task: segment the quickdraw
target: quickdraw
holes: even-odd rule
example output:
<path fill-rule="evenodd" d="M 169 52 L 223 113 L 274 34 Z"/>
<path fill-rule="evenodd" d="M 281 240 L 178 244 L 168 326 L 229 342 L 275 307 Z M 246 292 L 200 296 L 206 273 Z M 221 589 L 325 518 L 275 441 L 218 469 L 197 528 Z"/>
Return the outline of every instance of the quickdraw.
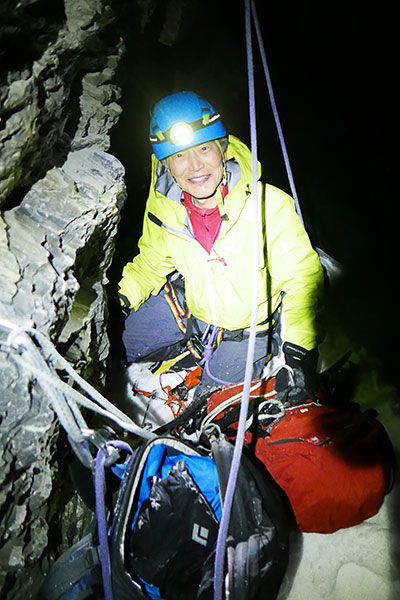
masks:
<path fill-rule="evenodd" d="M 197 366 L 197 367 L 188 371 L 183 381 L 182 381 L 172 388 L 170 385 L 163 385 L 162 380 L 162 375 L 166 374 L 168 371 L 160 373 L 159 385 L 161 389 L 155 389 L 151 391 L 141 389 L 134 384 L 132 388 L 132 393 L 136 395 L 141 395 L 149 399 L 149 401 L 156 399 L 162 400 L 171 411 L 174 418 L 183 413 L 186 409 L 188 405 L 188 398 L 190 389 L 196 386 L 200 381 L 202 373 L 202 366 Z M 167 396 L 165 400 L 164 393 Z"/>
<path fill-rule="evenodd" d="M 202 372 L 202 368 L 199 366 L 190 372 L 186 375 L 185 380 L 173 388 L 170 386 L 161 387 L 167 392 L 167 397 L 166 404 L 170 409 L 174 418 L 183 413 L 187 406 L 189 390 L 198 384 L 200 380 Z"/>

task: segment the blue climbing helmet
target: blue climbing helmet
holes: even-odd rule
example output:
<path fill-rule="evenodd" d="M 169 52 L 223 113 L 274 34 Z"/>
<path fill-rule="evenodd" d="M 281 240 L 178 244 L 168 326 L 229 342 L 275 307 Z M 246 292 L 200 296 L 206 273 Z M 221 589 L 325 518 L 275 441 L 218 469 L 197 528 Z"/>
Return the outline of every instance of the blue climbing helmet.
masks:
<path fill-rule="evenodd" d="M 150 138 L 156 158 L 160 160 L 180 151 L 205 142 L 214 140 L 226 136 L 226 131 L 221 121 L 220 115 L 216 113 L 210 103 L 193 92 L 182 91 L 168 96 L 159 101 L 154 108 L 150 125 Z"/>

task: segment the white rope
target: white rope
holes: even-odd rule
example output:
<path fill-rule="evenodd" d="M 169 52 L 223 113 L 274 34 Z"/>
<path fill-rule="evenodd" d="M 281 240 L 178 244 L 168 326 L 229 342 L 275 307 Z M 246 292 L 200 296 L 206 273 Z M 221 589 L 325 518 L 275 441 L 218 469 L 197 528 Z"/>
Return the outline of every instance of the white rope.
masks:
<path fill-rule="evenodd" d="M 9 331 L 6 341 L 0 341 L 0 345 L 6 348 L 12 358 L 22 373 L 39 384 L 48 400 L 49 406 L 53 409 L 71 441 L 78 444 L 86 440 L 88 427 L 78 407 L 80 405 L 101 415 L 111 420 L 125 430 L 141 437 L 149 439 L 155 438 L 155 434 L 139 427 L 124 413 L 102 395 L 92 386 L 86 382 L 58 352 L 48 338 L 39 331 L 30 327 L 22 328 L 7 320 L 0 318 L 0 325 Z M 63 369 L 70 377 L 89 397 L 85 396 L 62 380 L 56 371 L 57 367 Z"/>
<path fill-rule="evenodd" d="M 87 427 L 82 416 L 79 423 L 74 417 L 69 406 L 60 396 L 60 390 L 53 385 L 53 375 L 47 375 L 51 368 L 31 339 L 24 330 L 5 321 L 0 320 L 0 324 L 10 330 L 10 332 L 6 340 L 0 343 L 8 352 L 11 359 L 13 360 L 21 374 L 26 374 L 31 381 L 35 381 L 40 384 L 52 408 L 57 407 L 57 415 L 61 423 L 67 431 L 69 437 L 76 442 L 81 442 L 83 438 L 80 428 Z"/>
<path fill-rule="evenodd" d="M 242 399 L 242 391 L 222 402 L 209 412 L 203 420 L 200 427 L 200 431 L 204 431 L 207 426 L 212 422 L 215 417 L 229 407 L 234 405 L 236 401 Z M 284 407 L 281 402 L 273 398 L 277 393 L 273 390 L 265 394 L 260 394 L 250 395 L 260 384 L 258 382 L 249 389 L 249 399 L 258 398 L 265 398 L 264 402 L 260 403 L 259 410 L 267 404 L 274 404 L 282 408 Z M 252 422 L 253 418 L 251 415 L 246 422 L 246 431 Z M 279 415 L 269 415 L 270 418 L 275 417 L 282 416 L 280 412 Z M 260 416 L 260 420 L 264 420 L 263 416 Z M 284 408 L 282 413 L 284 415 Z"/>

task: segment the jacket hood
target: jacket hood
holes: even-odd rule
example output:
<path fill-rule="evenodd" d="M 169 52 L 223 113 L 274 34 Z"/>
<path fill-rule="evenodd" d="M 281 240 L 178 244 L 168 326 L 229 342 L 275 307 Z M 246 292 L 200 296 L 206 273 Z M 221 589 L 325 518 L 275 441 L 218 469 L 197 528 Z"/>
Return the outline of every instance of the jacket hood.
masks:
<path fill-rule="evenodd" d="M 227 162 L 233 159 L 237 161 L 240 166 L 243 178 L 246 183 L 250 185 L 250 191 L 252 186 L 252 157 L 251 152 L 247 146 L 236 137 L 232 135 L 229 135 L 229 141 L 227 149 Z M 257 180 L 261 179 L 262 169 L 261 164 L 257 160 Z"/>

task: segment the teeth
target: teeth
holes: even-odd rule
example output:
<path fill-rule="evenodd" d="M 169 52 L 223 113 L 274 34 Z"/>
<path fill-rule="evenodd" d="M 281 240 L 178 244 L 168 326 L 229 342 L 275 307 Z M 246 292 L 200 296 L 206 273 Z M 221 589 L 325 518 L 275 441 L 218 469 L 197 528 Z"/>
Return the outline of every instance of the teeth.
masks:
<path fill-rule="evenodd" d="M 194 183 L 202 182 L 208 179 L 208 176 L 199 176 L 201 177 L 191 178 L 190 181 Z"/>

